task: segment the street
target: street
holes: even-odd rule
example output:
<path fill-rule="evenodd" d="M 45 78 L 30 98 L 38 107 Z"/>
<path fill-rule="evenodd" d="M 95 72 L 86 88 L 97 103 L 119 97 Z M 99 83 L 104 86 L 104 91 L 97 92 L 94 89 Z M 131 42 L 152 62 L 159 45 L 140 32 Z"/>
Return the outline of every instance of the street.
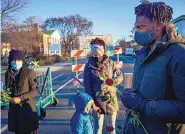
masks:
<path fill-rule="evenodd" d="M 70 120 L 74 112 L 75 108 L 72 106 L 73 104 L 74 97 L 77 91 L 76 87 L 73 86 L 72 81 L 72 76 L 76 74 L 71 72 L 71 65 L 68 65 L 63 67 L 53 70 L 52 71 L 52 79 L 53 89 L 59 101 L 59 104 L 55 107 L 48 107 L 46 108 L 47 112 L 46 118 L 41 121 L 40 122 L 40 128 L 38 129 L 38 133 L 41 134 L 70 134 L 70 125 L 69 127 Z M 2 132 L 3 130 L 5 131 L 1 133 L 3 134 L 11 134 L 7 129 L 7 114 L 8 110 L 6 107 L 5 109 L 1 111 L 1 126 Z M 120 113 L 117 120 L 117 125 L 122 126 L 124 122 L 123 110 L 121 112 L 122 106 L 121 102 L 120 105 Z M 133 66 L 133 64 L 131 64 L 125 63 L 123 68 L 121 72 L 126 73 L 132 72 Z M 79 60 L 78 64 L 79 63 L 84 63 L 88 61 L 84 60 Z M 84 72 L 80 73 L 79 78 L 83 78 L 83 73 Z M 123 88 L 123 83 L 122 83 L 119 88 Z M 117 134 L 121 133 L 122 132 L 117 130 Z M 104 125 L 106 125 L 106 121 L 105 119 Z M 106 133 L 105 129 L 103 133 Z M 83 90 L 82 88 L 79 90 Z M 112 58 L 115 59 L 115 57 Z"/>

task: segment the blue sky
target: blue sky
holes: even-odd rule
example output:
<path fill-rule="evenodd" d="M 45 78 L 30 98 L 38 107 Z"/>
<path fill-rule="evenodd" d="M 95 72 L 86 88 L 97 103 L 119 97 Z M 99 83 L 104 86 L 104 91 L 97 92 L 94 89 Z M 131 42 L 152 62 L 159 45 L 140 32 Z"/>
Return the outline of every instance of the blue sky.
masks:
<path fill-rule="evenodd" d="M 131 39 L 129 38 L 130 32 L 134 24 L 135 18 L 134 12 L 134 8 L 138 5 L 140 0 L 30 0 L 30 2 L 28 6 L 23 10 L 21 16 L 20 14 L 18 18 L 20 23 L 21 21 L 30 16 L 36 16 L 39 20 L 43 21 L 48 17 L 61 17 L 69 15 L 78 14 L 94 22 L 93 29 L 93 33 L 96 34 L 112 34 L 114 42 L 121 38 L 126 38 L 126 41 L 127 40 Z M 150 2 L 157 1 L 161 1 L 172 7 L 174 11 L 173 18 L 179 17 L 181 15 L 185 14 L 185 0 L 149 0 Z"/>

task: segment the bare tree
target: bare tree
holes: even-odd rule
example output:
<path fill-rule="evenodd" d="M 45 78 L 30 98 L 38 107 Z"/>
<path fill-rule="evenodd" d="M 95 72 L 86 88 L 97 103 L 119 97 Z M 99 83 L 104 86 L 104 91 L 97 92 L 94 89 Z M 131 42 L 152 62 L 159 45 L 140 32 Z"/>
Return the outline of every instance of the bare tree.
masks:
<path fill-rule="evenodd" d="M 135 27 L 132 27 L 132 30 L 130 32 L 132 33 L 128 36 L 131 38 L 132 41 L 134 39 Z"/>
<path fill-rule="evenodd" d="M 37 50 L 35 49 L 34 51 L 39 51 L 36 53 L 39 53 L 41 48 L 41 42 L 42 36 L 40 32 L 37 30 L 40 30 L 35 28 L 38 28 L 37 23 L 36 25 L 34 19 L 33 21 L 30 17 L 25 20 L 23 24 L 20 25 L 15 23 L 13 24 L 9 24 L 9 26 L 7 22 L 7 29 L 3 29 L 2 38 L 2 42 L 9 43 L 11 44 L 12 48 L 14 48 L 30 53 L 32 53 L 34 48 L 37 48 Z"/>
<path fill-rule="evenodd" d="M 125 52 L 126 48 L 130 46 L 130 44 L 129 43 L 124 40 L 126 39 L 121 39 L 117 41 L 117 45 L 118 43 L 121 48 L 122 46 L 123 52 Z"/>
<path fill-rule="evenodd" d="M 15 21 L 6 22 L 2 24 L 2 29 L 1 29 L 3 33 L 11 32 L 24 31 L 30 31 L 32 30 L 35 23 L 40 24 L 38 25 L 42 25 L 42 21 L 37 19 L 35 16 L 31 16 L 27 18 L 26 18 L 24 22 L 23 20 L 23 24 L 17 24 L 17 22 Z"/>
<path fill-rule="evenodd" d="M 6 43 L 10 43 L 12 48 L 14 48 L 31 53 L 33 52 L 33 46 L 37 46 L 39 47 L 41 46 L 37 43 L 41 42 L 39 40 L 41 37 L 37 33 L 33 31 L 29 31 L 21 30 L 22 31 L 11 32 L 2 34 L 2 41 Z"/>
<path fill-rule="evenodd" d="M 27 20 L 23 21 L 23 24 L 28 26 L 32 26 L 36 23 L 40 25 L 42 28 L 43 22 L 43 20 L 42 19 L 35 16 L 31 16 L 27 18 L 25 19 Z"/>
<path fill-rule="evenodd" d="M 133 48 L 134 50 L 135 51 L 141 48 L 138 44 L 137 46 L 137 44 L 134 40 L 128 41 L 123 40 L 125 39 L 121 39 L 117 41 L 117 45 L 118 43 L 120 47 L 122 47 L 124 53 L 126 49 L 127 48 Z"/>
<path fill-rule="evenodd" d="M 92 21 L 90 21 L 87 19 L 77 14 L 76 15 L 64 16 L 66 17 L 52 18 L 54 17 L 46 19 L 45 23 L 44 21 L 43 29 L 45 30 L 49 30 L 58 29 L 60 31 L 61 37 L 61 43 L 67 47 L 65 48 L 71 47 L 75 45 L 77 46 L 74 47 L 78 47 L 77 44 L 75 44 L 75 40 L 74 42 L 76 36 L 91 34 L 93 32 L 91 32 L 93 24 Z"/>
<path fill-rule="evenodd" d="M 16 16 L 18 12 L 24 8 L 26 8 L 24 7 L 28 4 L 28 0 L 1 0 L 1 19 L 2 23 L 1 21 L 2 24 L 8 21 L 11 21 L 15 19 L 15 14 Z"/>

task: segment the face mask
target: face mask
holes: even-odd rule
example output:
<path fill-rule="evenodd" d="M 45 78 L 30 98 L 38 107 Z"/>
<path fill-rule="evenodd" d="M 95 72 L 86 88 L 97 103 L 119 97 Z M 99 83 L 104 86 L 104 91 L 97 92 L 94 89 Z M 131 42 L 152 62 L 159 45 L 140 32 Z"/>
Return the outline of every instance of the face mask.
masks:
<path fill-rule="evenodd" d="M 91 44 L 91 52 L 97 51 L 98 50 L 102 53 L 104 53 L 104 47 L 97 44 L 93 44 L 92 46 Z"/>
<path fill-rule="evenodd" d="M 22 62 L 11 62 L 11 68 L 18 71 L 19 70 L 20 70 L 23 64 Z"/>
<path fill-rule="evenodd" d="M 137 44 L 141 45 L 142 46 L 146 46 L 150 44 L 154 41 L 154 39 L 151 33 L 139 32 L 136 31 L 135 34 L 134 38 Z"/>
<path fill-rule="evenodd" d="M 153 32 L 154 29 L 155 31 L 155 27 L 153 27 L 153 29 L 149 32 L 137 32 L 136 30 L 134 37 L 135 40 L 137 44 L 142 45 L 140 46 L 145 46 L 149 45 L 155 41 L 153 40 L 155 40 L 152 32 Z"/>
<path fill-rule="evenodd" d="M 94 45 L 91 45 L 91 52 L 94 57 L 98 56 L 99 57 L 104 55 L 104 47 L 96 44 L 92 44 Z"/>

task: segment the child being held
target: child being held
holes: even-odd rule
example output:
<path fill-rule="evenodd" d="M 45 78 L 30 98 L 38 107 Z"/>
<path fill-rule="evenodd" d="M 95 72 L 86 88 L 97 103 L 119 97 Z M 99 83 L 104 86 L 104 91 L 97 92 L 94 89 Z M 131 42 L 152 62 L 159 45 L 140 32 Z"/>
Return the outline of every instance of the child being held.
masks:
<path fill-rule="evenodd" d="M 89 114 L 92 114 L 92 110 L 91 108 L 94 103 L 93 99 L 88 94 L 84 92 L 78 92 L 75 97 L 74 103 L 76 108 L 76 110 L 74 114 L 71 119 L 70 124 L 72 134 L 93 134 L 93 128 L 90 116 L 92 116 Z"/>

